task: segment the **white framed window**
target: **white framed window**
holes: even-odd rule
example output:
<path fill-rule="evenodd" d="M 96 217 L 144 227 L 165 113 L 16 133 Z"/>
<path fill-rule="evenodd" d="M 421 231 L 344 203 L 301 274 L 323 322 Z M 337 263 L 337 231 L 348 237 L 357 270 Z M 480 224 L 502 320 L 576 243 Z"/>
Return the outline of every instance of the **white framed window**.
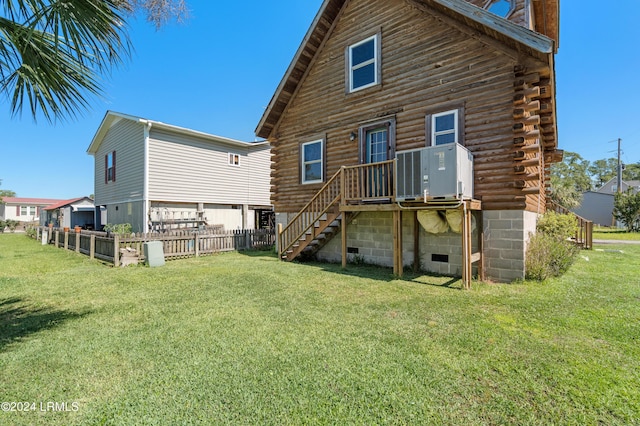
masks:
<path fill-rule="evenodd" d="M 19 215 L 22 216 L 28 216 L 28 206 L 20 206 L 20 211 Z"/>
<path fill-rule="evenodd" d="M 319 183 L 324 181 L 324 140 L 317 140 L 311 142 L 303 143 L 301 146 L 301 183 L 306 184 Z"/>
<path fill-rule="evenodd" d="M 232 166 L 240 166 L 240 155 L 232 153 L 229 153 L 228 156 L 228 164 Z"/>
<path fill-rule="evenodd" d="M 347 83 L 348 91 L 353 92 L 374 86 L 380 83 L 380 69 L 381 57 L 380 48 L 380 35 L 379 33 L 364 40 L 349 46 L 347 54 L 347 67 L 348 71 L 347 76 Z"/>
<path fill-rule="evenodd" d="M 431 115 L 431 145 L 439 145 L 451 143 L 458 143 L 458 110 L 451 110 L 449 111 L 443 112 Z"/>

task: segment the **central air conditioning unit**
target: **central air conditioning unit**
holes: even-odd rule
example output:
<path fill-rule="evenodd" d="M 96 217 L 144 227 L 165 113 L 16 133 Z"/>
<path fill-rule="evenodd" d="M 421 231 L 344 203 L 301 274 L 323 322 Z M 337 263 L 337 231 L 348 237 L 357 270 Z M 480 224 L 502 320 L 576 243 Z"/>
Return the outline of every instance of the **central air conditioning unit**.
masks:
<path fill-rule="evenodd" d="M 461 200 L 473 198 L 473 156 L 466 148 L 456 143 L 451 143 L 412 150 L 396 152 L 396 201 L 443 200 Z"/>

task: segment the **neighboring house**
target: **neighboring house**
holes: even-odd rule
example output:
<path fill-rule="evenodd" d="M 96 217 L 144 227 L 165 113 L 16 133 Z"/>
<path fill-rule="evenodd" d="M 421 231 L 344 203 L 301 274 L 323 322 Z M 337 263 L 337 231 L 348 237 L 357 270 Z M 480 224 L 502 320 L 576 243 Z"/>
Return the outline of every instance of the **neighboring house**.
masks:
<path fill-rule="evenodd" d="M 45 207 L 40 221 L 41 225 L 47 225 L 51 223 L 55 227 L 65 227 L 72 228 L 79 226 L 85 229 L 94 229 L 94 217 L 95 207 L 92 199 L 88 197 L 74 198 L 76 199 L 64 200 L 59 202 Z"/>
<path fill-rule="evenodd" d="M 56 199 L 30 198 L 7 197 L 3 197 L 0 206 L 0 220 L 16 220 L 22 222 L 40 222 L 40 217 L 44 208 L 50 205 L 60 202 L 62 200 Z"/>
<path fill-rule="evenodd" d="M 605 226 L 616 226 L 618 225 L 613 215 L 615 194 L 618 190 L 617 176 L 608 181 L 595 191 L 588 191 L 583 193 L 583 199 L 580 206 L 572 210 L 576 214 L 598 225 Z M 623 180 L 621 186 L 621 192 L 625 192 L 631 188 L 635 193 L 640 192 L 640 181 L 636 180 Z"/>
<path fill-rule="evenodd" d="M 617 177 L 614 177 L 602 185 L 596 192 L 604 194 L 615 194 L 618 190 Z M 629 188 L 633 189 L 636 193 L 640 191 L 640 181 L 636 180 L 631 180 L 625 181 L 623 180 L 621 184 L 621 192 L 626 192 Z"/>
<path fill-rule="evenodd" d="M 131 223 L 134 232 L 156 231 L 179 228 L 192 228 L 210 225 L 224 226 L 226 230 L 258 228 L 272 210 L 270 203 L 270 149 L 267 142 L 249 143 L 200 132 L 138 117 L 108 111 L 87 150 L 95 159 L 95 182 L 96 230 L 108 224 Z"/>
<path fill-rule="evenodd" d="M 614 193 L 605 193 L 590 191 L 587 192 L 583 193 L 583 198 L 580 206 L 571 211 L 585 219 L 592 221 L 595 225 L 606 226 L 615 226 L 615 220 L 613 216 L 614 202 Z"/>
<path fill-rule="evenodd" d="M 313 247 L 317 259 L 335 261 L 349 253 L 369 263 L 391 266 L 397 271 L 412 263 L 428 271 L 461 276 L 463 258 L 460 238 L 453 231 L 435 235 L 419 228 L 414 212 L 439 207 L 438 199 L 429 198 L 427 203 L 419 202 L 423 191 L 438 179 L 410 170 L 411 165 L 421 166 L 418 154 L 407 163 L 407 151 L 448 144 L 465 148 L 473 155 L 472 185 L 451 198 L 455 200 L 470 195 L 481 203 L 474 216 L 480 225 L 473 235 L 479 235 L 486 279 L 508 282 L 525 276 L 525 252 L 530 233 L 534 232 L 538 216 L 545 213 L 551 163 L 562 161 L 562 151 L 557 150 L 554 55 L 558 46 L 558 0 L 350 0 L 325 0 L 256 128 L 257 135 L 270 141 L 273 155 L 272 188 L 276 220 L 284 229 L 280 248 L 291 247 L 285 255 L 288 259 Z M 347 232 L 323 245 L 316 241 L 299 243 L 287 233 L 302 219 L 296 216 L 310 200 L 332 199 L 318 218 L 337 219 L 331 228 L 348 222 Z M 417 198 L 399 198 L 395 184 L 409 176 L 418 178 Z M 454 188 L 458 183 L 455 174 L 450 176 Z M 393 162 L 402 153 L 402 164 Z M 435 169 L 446 169 L 444 160 Z"/>

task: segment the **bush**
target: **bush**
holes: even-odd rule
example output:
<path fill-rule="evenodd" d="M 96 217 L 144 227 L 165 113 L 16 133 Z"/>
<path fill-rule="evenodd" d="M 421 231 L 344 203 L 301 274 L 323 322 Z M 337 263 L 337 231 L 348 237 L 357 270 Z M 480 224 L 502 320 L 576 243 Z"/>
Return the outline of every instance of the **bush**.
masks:
<path fill-rule="evenodd" d="M 4 220 L 0 220 L 0 233 L 3 233 L 6 226 L 6 222 Z"/>
<path fill-rule="evenodd" d="M 580 249 L 576 245 L 569 241 L 561 241 L 554 237 L 543 233 L 539 233 L 532 236 L 529 242 L 526 259 L 526 278 L 529 279 L 542 281 L 548 278 L 560 276 L 568 270 L 575 260 Z"/>
<path fill-rule="evenodd" d="M 122 224 L 106 224 L 104 227 L 104 231 L 110 233 L 121 235 L 127 235 L 131 234 L 132 230 L 132 225 L 128 223 L 124 223 Z"/>
<path fill-rule="evenodd" d="M 576 219 L 571 215 L 548 212 L 538 221 L 537 234 L 531 236 L 527 249 L 525 265 L 526 271 L 526 278 L 541 281 L 553 277 L 559 276 L 566 272 L 575 260 L 580 250 L 570 239 L 576 234 L 577 226 Z"/>
<path fill-rule="evenodd" d="M 536 228 L 538 232 L 541 232 L 554 238 L 560 240 L 566 240 L 575 236 L 578 228 L 577 220 L 573 215 L 556 213 L 557 212 L 549 211 L 542 217 L 538 221 Z"/>

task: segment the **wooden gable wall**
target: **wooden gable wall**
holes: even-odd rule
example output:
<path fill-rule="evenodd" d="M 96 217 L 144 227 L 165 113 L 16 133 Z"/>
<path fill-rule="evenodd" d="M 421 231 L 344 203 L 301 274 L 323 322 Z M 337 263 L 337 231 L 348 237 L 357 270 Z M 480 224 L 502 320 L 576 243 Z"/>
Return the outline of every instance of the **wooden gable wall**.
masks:
<path fill-rule="evenodd" d="M 359 143 L 350 141 L 349 135 L 365 123 L 392 116 L 396 122 L 396 151 L 425 147 L 425 114 L 464 106 L 464 144 L 475 156 L 475 195 L 482 200 L 484 209 L 522 209 L 544 211 L 544 158 L 542 144 L 536 144 L 535 120 L 527 120 L 535 114 L 529 98 L 536 96 L 533 87 L 550 79 L 549 64 L 539 63 L 478 33 L 440 13 L 411 0 L 349 0 L 341 11 L 328 38 L 323 41 L 306 74 L 271 135 L 273 166 L 272 171 L 273 203 L 278 212 L 296 212 L 321 188 L 322 184 L 300 185 L 300 144 L 322 138 L 326 139 L 326 179 L 345 166 L 359 163 Z M 349 94 L 345 91 L 345 48 L 378 32 L 382 35 L 382 85 Z M 529 73 L 533 67 L 542 74 Z"/>

